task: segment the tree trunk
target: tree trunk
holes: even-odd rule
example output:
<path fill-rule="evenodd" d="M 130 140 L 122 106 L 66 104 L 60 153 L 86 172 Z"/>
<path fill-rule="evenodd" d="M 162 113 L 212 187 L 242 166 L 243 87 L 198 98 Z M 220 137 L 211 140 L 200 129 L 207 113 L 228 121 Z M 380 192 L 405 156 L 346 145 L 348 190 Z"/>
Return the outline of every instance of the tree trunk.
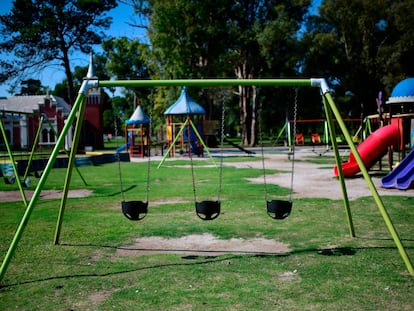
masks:
<path fill-rule="evenodd" d="M 257 99 L 257 90 L 256 86 L 252 86 L 252 103 L 251 116 L 250 135 L 250 146 L 255 146 L 256 144 L 256 136 L 257 138 L 256 131 L 257 109 L 256 101 Z"/>
<path fill-rule="evenodd" d="M 241 137 L 241 145 L 252 145 L 252 135 L 254 135 L 253 144 L 255 141 L 255 137 L 256 133 L 255 129 L 252 133 L 252 120 L 255 119 L 255 114 L 253 117 L 252 112 L 250 104 L 251 94 L 252 87 L 248 86 L 239 86 L 239 105 L 240 115 Z M 252 79 L 254 75 L 247 73 L 247 63 L 242 63 L 241 65 L 236 67 L 235 70 L 236 77 L 239 79 Z M 253 126 L 255 127 L 255 123 Z"/>
<path fill-rule="evenodd" d="M 72 72 L 71 71 L 69 58 L 67 52 L 64 52 L 63 55 L 63 63 L 67 80 L 67 89 L 68 103 L 71 107 L 74 103 L 74 98 L 75 94 L 73 80 Z"/>

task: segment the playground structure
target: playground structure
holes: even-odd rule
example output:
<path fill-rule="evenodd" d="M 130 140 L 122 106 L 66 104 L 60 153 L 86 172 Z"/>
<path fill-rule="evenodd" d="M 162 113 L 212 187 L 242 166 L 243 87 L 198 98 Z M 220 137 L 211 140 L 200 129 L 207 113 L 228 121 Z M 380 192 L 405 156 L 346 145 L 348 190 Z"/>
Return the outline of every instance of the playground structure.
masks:
<path fill-rule="evenodd" d="M 297 146 L 301 146 L 305 145 L 310 144 L 315 148 L 315 146 L 325 146 L 326 150 L 329 150 L 330 146 L 330 137 L 328 127 L 328 121 L 325 119 L 300 119 L 295 121 L 293 120 L 286 119 L 285 123 L 279 132 L 275 139 L 276 143 L 280 141 L 282 137 L 285 137 L 287 145 L 290 146 L 293 144 L 292 137 L 293 137 Z M 359 124 L 361 123 L 361 119 L 349 118 L 344 118 L 343 121 L 344 123 Z M 356 133 L 352 136 L 353 142 L 358 141 L 358 136 L 362 128 L 361 125 Z M 296 135 L 291 135 L 293 123 L 296 123 L 298 128 Z M 342 138 L 339 136 L 335 137 L 337 143 L 342 143 Z M 363 135 L 366 135 L 366 130 L 371 129 L 368 125 L 363 131 Z M 309 124 L 312 129 L 309 131 L 304 131 Z M 334 124 L 336 124 L 336 120 L 333 120 Z M 366 122 L 367 118 L 363 121 Z"/>
<path fill-rule="evenodd" d="M 381 170 L 381 159 L 388 154 L 388 163 L 390 170 L 396 170 L 396 172 L 391 171 L 391 173 L 383 179 L 382 184 L 383 188 L 394 188 L 402 190 L 406 190 L 412 186 L 411 182 L 414 178 L 414 170 L 409 170 L 414 164 L 411 154 L 414 146 L 414 113 L 407 113 L 406 110 L 409 111 L 406 106 L 414 103 L 414 78 L 408 78 L 397 84 L 392 93 L 390 99 L 385 103 L 390 112 L 384 112 L 382 102 L 382 93 L 380 92 L 377 100 L 378 110 L 378 114 L 369 116 L 364 119 L 365 129 L 362 142 L 356 147 L 367 169 L 370 169 L 375 163 L 379 162 Z M 361 171 L 352 151 L 349 156 L 349 160 L 341 165 L 345 177 L 352 177 Z M 403 157 L 402 167 L 398 168 L 394 168 L 393 161 L 393 152 L 397 152 Z M 371 122 L 377 122 L 378 128 L 374 131 L 372 131 Z M 334 166 L 334 172 L 335 176 L 339 176 L 338 167 Z M 406 158 L 406 153 L 407 149 L 411 149 L 411 153 Z M 355 139 L 354 142 L 361 142 Z M 356 135 L 357 136 L 361 126 Z"/>
<path fill-rule="evenodd" d="M 89 75 L 83 82 L 70 114 L 53 150 L 43 173 L 22 218 L 0 268 L 0 282 L 4 276 L 32 213 L 37 203 L 42 189 L 47 179 L 62 145 L 65 137 L 76 118 L 73 146 L 70 153 L 68 166 L 63 190 L 54 240 L 55 244 L 59 244 L 60 234 L 75 157 L 77 150 L 84 113 L 86 98 L 89 89 L 99 87 L 142 87 L 195 86 L 211 87 L 236 86 L 268 86 L 313 87 L 318 88 L 322 96 L 326 114 L 328 127 L 337 166 L 340 185 L 342 189 L 344 206 L 348 222 L 350 236 L 355 238 L 355 232 L 353 224 L 349 202 L 336 139 L 336 132 L 332 121 L 334 117 L 348 145 L 352 152 L 365 180 L 388 230 L 410 274 L 414 276 L 414 269 L 410 259 L 389 216 L 382 200 L 377 191 L 366 168 L 365 164 L 353 142 L 352 138 L 332 98 L 326 81 L 320 78 L 300 79 L 216 79 L 190 80 L 137 80 L 101 81 Z"/>
<path fill-rule="evenodd" d="M 117 149 L 116 152 L 120 152 L 124 150 L 129 151 L 131 157 L 140 157 L 149 156 L 151 141 L 150 133 L 151 131 L 151 120 L 145 113 L 140 105 L 138 105 L 131 117 L 125 121 L 125 144 Z"/>
<path fill-rule="evenodd" d="M 388 150 L 388 148 L 394 146 L 396 149 L 400 141 L 399 137 L 400 135 L 399 126 L 392 124 L 380 128 L 367 137 L 368 138 L 358 145 L 357 149 L 367 169 L 369 169 L 381 158 L 385 155 Z M 354 153 L 350 152 L 349 161 L 341 164 L 343 173 L 345 177 L 351 177 L 360 172 L 360 168 L 356 160 Z M 339 175 L 338 166 L 334 166 L 334 171 L 335 177 Z"/>
<path fill-rule="evenodd" d="M 381 185 L 384 188 L 394 188 L 402 190 L 406 190 L 412 187 L 414 182 L 414 148 L 397 166 L 397 167 L 392 170 L 388 175 L 382 178 Z"/>
<path fill-rule="evenodd" d="M 165 154 L 173 156 L 175 155 L 177 143 L 179 143 L 180 152 L 182 153 L 186 149 L 189 156 L 193 153 L 199 156 L 203 156 L 204 149 L 208 150 L 202 138 L 203 134 L 203 124 L 205 112 L 205 109 L 193 100 L 188 94 L 185 86 L 184 86 L 179 97 L 176 102 L 169 107 L 164 113 L 166 117 L 167 129 L 168 150 Z M 187 143 L 187 148 L 183 147 Z"/>

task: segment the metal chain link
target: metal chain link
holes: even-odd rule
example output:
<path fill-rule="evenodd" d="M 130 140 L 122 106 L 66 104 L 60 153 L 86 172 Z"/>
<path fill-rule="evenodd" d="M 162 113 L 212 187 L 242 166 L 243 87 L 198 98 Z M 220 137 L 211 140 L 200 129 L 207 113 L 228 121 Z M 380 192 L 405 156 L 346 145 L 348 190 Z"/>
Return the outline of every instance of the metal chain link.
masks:
<path fill-rule="evenodd" d="M 222 93 L 222 101 L 221 120 L 221 133 L 220 140 L 221 156 L 220 161 L 219 180 L 218 200 L 219 201 L 220 201 L 222 189 L 222 185 L 223 157 L 223 147 L 225 131 L 225 113 L 226 109 L 225 104 L 225 98 L 226 96 L 225 91 L 227 90 L 223 90 Z"/>
<path fill-rule="evenodd" d="M 194 199 L 194 203 L 197 203 L 196 189 L 195 180 L 195 175 L 193 161 L 191 149 L 191 133 L 189 121 L 189 116 L 187 116 L 187 122 L 185 123 L 187 127 L 187 136 L 189 148 L 188 149 L 190 159 L 190 163 L 192 176 L 193 194 Z"/>
<path fill-rule="evenodd" d="M 118 170 L 119 179 L 120 185 L 120 190 L 121 198 L 124 203 L 125 200 L 122 178 L 121 163 L 120 164 L 121 161 L 119 152 L 117 152 Z M 118 147 L 118 139 L 117 141 L 118 133 L 118 128 L 115 110 L 113 104 L 113 102 L 111 102 L 114 118 L 114 127 L 116 143 L 117 149 Z M 115 92 L 115 90 L 113 90 L 112 93 L 112 100 L 113 100 Z"/>
<path fill-rule="evenodd" d="M 293 188 L 294 178 L 294 174 L 295 154 L 295 146 L 297 130 L 296 126 L 297 124 L 297 116 L 298 96 L 298 88 L 295 88 L 294 105 L 294 114 L 293 133 L 292 153 L 292 157 L 291 178 L 290 189 L 289 200 L 292 201 Z"/>
<path fill-rule="evenodd" d="M 268 199 L 268 193 L 266 177 L 266 172 L 264 154 L 264 147 L 262 129 L 262 105 L 260 101 L 259 104 L 259 116 L 258 120 L 259 130 L 259 137 L 261 148 L 261 156 L 262 162 L 263 176 L 264 184 L 265 200 L 267 203 Z"/>
<path fill-rule="evenodd" d="M 151 150 L 152 124 L 152 119 L 154 103 L 153 100 L 153 90 L 151 91 L 150 100 L 150 106 L 149 121 L 150 119 L 149 128 L 149 142 L 147 142 L 148 148 L 148 152 L 147 171 L 147 176 L 146 195 L 146 201 L 148 204 L 149 200 L 150 180 L 150 174 L 151 154 Z"/>

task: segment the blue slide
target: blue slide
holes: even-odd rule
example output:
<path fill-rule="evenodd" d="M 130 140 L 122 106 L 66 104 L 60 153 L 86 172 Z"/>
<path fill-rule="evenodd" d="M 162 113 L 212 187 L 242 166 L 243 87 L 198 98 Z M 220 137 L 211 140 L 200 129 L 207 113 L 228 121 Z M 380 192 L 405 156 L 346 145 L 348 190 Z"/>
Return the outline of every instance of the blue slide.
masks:
<path fill-rule="evenodd" d="M 411 188 L 414 184 L 414 148 L 400 163 L 397 167 L 392 170 L 389 174 L 382 178 L 381 183 L 382 188 L 394 188 L 404 190 Z"/>
<path fill-rule="evenodd" d="M 118 153 L 126 150 L 126 144 L 125 144 L 121 146 L 116 149 L 115 152 Z M 129 147 L 131 143 L 129 141 L 128 143 L 128 147 Z"/>

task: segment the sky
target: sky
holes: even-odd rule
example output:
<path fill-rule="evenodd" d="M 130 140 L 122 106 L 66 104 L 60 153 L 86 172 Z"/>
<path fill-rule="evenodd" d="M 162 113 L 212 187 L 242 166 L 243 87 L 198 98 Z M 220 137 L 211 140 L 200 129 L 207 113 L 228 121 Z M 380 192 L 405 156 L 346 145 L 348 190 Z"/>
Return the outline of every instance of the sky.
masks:
<path fill-rule="evenodd" d="M 105 32 L 110 36 L 117 37 L 124 36 L 130 38 L 136 38 L 145 41 L 145 33 L 142 29 L 130 26 L 129 24 L 134 23 L 134 13 L 132 7 L 129 6 L 123 3 L 118 2 L 118 6 L 107 14 L 113 18 L 113 19 L 110 29 Z M 66 77 L 62 67 L 50 67 L 45 70 L 40 72 L 34 76 L 28 77 L 29 78 L 41 80 L 42 85 L 50 87 L 52 89 Z M 77 53 L 71 58 L 73 70 L 75 66 L 87 66 L 89 62 L 89 56 L 81 53 Z M 12 7 L 12 0 L 0 0 L 0 16 L 9 13 Z M 0 97 L 14 95 L 8 93 L 7 90 L 11 87 L 6 83 L 0 85 Z M 317 8 L 320 4 L 322 0 L 312 0 L 314 8 Z"/>
<path fill-rule="evenodd" d="M 145 34 L 142 29 L 130 26 L 128 23 L 134 23 L 134 13 L 132 7 L 122 3 L 119 3 L 117 7 L 107 14 L 113 18 L 111 28 L 105 32 L 110 36 L 119 37 L 123 36 L 131 38 L 138 38 L 144 41 L 145 39 Z M 47 86 L 53 89 L 57 83 L 61 83 L 65 76 L 63 68 L 55 67 L 51 67 L 29 78 L 37 79 L 41 81 L 42 85 Z M 78 53 L 71 58 L 72 62 L 72 69 L 76 66 L 86 66 L 89 62 L 89 55 Z M 12 0 L 0 0 L 0 16 L 9 13 L 12 7 Z M 0 85 L 0 97 L 11 96 L 7 91 L 10 87 L 7 83 Z"/>

